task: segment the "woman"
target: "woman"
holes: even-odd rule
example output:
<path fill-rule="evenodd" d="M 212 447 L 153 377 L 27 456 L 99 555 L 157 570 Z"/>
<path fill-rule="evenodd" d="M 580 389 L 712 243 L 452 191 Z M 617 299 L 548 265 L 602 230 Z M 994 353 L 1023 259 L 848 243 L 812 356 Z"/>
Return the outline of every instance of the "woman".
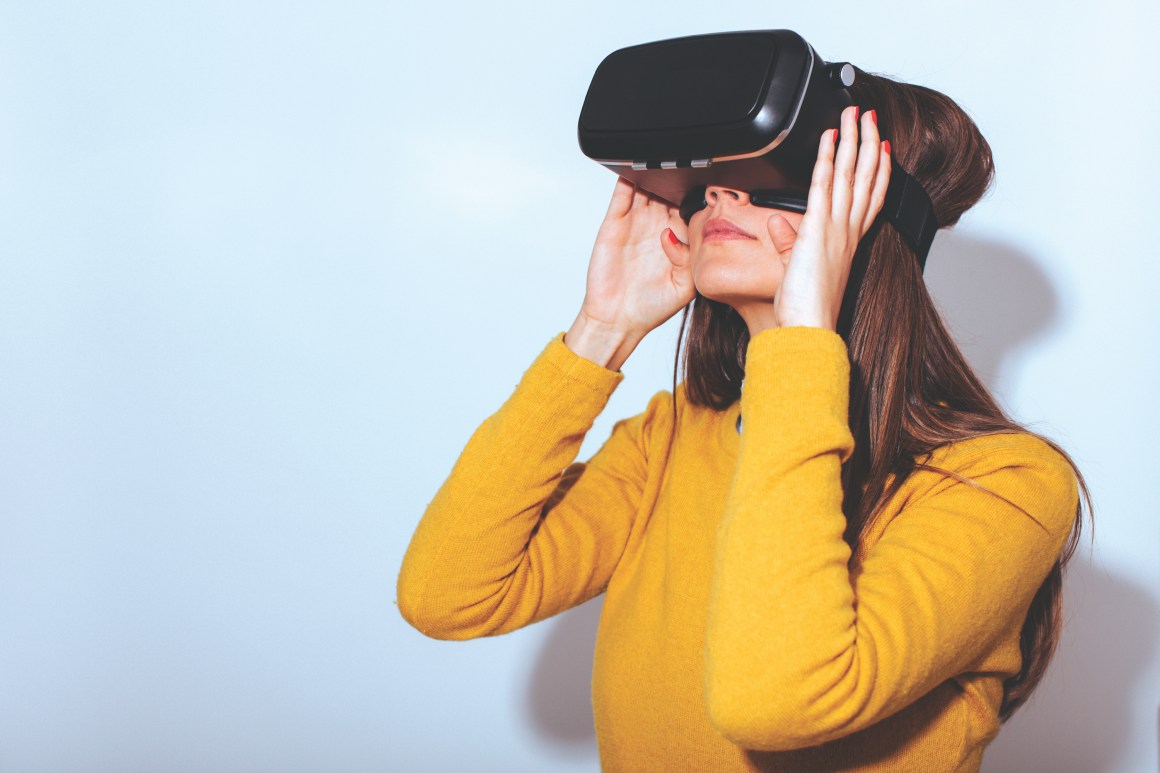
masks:
<path fill-rule="evenodd" d="M 602 767 L 604 771 L 978 771 L 985 747 L 1043 676 L 1060 633 L 1062 571 L 1077 543 L 1082 522 L 1079 489 L 1092 508 L 1084 479 L 1065 451 L 1008 418 L 969 368 L 930 302 L 915 255 L 892 227 L 878 219 L 889 178 L 891 152 L 930 195 L 941 227 L 951 226 L 988 188 L 993 174 L 989 147 L 965 112 L 941 93 L 858 71 L 850 106 L 837 130 L 822 135 L 804 214 L 752 207 L 745 191 L 711 185 L 685 222 L 676 209 L 619 179 L 592 255 L 584 304 L 572 328 L 550 340 L 504 405 L 478 427 L 418 526 L 398 576 L 399 611 L 415 628 L 437 639 L 466 639 L 510 632 L 605 593 L 593 671 L 593 706 Z M 653 395 L 643 413 L 616 422 L 607 441 L 587 463 L 571 464 L 586 433 L 624 375 L 619 368 L 644 336 L 664 322 L 693 302 L 683 382 Z M 855 307 L 842 312 L 852 260 L 863 249 L 869 258 Z"/>

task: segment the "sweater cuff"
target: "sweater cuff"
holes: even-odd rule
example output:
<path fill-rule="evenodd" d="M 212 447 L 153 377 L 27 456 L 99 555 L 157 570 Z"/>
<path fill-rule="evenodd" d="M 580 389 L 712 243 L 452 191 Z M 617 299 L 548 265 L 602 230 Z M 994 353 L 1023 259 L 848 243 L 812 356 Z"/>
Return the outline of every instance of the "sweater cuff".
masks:
<path fill-rule="evenodd" d="M 574 352 L 563 342 L 567 331 L 561 331 L 550 340 L 538 359 L 550 365 L 566 378 L 588 387 L 597 393 L 610 394 L 626 375 L 621 371 L 613 371 Z"/>

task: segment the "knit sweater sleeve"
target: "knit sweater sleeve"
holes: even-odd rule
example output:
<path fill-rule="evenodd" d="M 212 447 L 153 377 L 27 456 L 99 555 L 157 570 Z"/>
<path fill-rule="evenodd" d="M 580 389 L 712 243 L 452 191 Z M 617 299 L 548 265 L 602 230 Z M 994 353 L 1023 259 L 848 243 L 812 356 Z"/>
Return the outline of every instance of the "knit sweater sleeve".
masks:
<path fill-rule="evenodd" d="M 645 445 L 651 417 L 667 392 L 657 392 L 645 412 L 617 421 L 605 443 L 587 463 L 572 464 L 589 429 L 624 376 L 575 353 L 564 344 L 564 332 L 555 335 L 524 374 L 507 401 L 474 431 L 448 476 L 424 512 L 404 556 L 397 582 L 397 601 L 401 615 L 416 629 L 432 638 L 458 640 L 506 633 L 549 617 L 590 599 L 604 590 L 626 544 L 641 499 L 646 476 Z"/>
<path fill-rule="evenodd" d="M 774 751 L 809 747 L 859 731 L 899 711 L 951 677 L 977 668 L 1002 639 L 1020 630 L 1030 602 L 1059 555 L 1074 519 L 1079 492 L 1067 461 L 1043 442 L 961 443 L 963 451 L 947 455 L 944 466 L 987 487 L 990 492 L 945 476 L 903 507 L 851 576 L 839 468 L 853 453 L 854 441 L 848 423 L 849 360 L 844 340 L 830 329 L 790 326 L 761 331 L 749 341 L 741 407 L 744 423 L 736 468 L 718 535 L 706 628 L 706 700 L 711 720 L 722 736 L 747 749 Z"/>

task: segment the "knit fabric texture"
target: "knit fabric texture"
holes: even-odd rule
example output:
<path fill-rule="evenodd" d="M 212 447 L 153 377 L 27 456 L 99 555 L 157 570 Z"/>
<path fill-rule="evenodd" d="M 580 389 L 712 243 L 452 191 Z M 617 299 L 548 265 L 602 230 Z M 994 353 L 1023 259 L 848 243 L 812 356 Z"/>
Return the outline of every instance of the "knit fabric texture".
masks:
<path fill-rule="evenodd" d="M 985 746 L 996 737 L 1003 680 L 1021 669 L 1020 632 L 1033 597 L 1058 558 L 1074 523 L 1079 493 L 1071 467 L 1049 444 L 1029 433 L 1004 433 L 948 444 L 918 460 L 964 475 L 979 486 L 926 470 L 916 470 L 869 525 L 853 554 L 845 541 L 840 469 L 855 447 L 847 416 L 850 365 L 845 341 L 830 329 L 797 326 L 762 330 L 748 342 L 742 397 L 723 412 L 688 404 L 679 383 L 675 415 L 672 391 L 657 391 L 642 412 L 615 422 L 606 441 L 587 462 L 574 462 L 584 438 L 624 376 L 572 352 L 561 331 L 548 342 L 502 406 L 476 429 L 417 525 L 397 579 L 397 603 L 404 619 L 426 636 L 451 641 L 498 635 L 541 621 L 604 594 L 593 665 L 591 702 L 603 773 L 698 771 L 922 771 L 979 771 Z"/>

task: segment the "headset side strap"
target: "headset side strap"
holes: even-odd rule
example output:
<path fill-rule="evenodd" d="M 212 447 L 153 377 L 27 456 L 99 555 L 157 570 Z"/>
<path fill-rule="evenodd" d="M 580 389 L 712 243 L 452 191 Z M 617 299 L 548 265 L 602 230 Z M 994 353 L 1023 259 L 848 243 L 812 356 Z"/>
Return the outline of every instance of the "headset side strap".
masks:
<path fill-rule="evenodd" d="M 891 156 L 891 177 L 881 214 L 891 221 L 917 255 L 921 269 L 925 269 L 926 258 L 938 227 L 931 201 L 928 195 L 918 182 L 905 171 L 895 159 Z"/>

